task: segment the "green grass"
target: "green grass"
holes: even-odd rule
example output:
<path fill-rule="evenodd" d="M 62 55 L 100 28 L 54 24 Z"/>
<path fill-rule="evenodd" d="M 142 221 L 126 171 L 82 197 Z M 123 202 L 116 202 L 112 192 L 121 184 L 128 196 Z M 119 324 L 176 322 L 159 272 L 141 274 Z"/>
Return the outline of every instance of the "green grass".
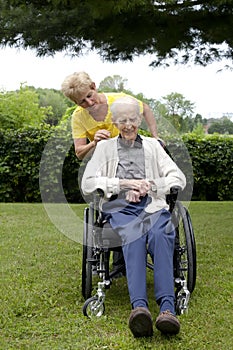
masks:
<path fill-rule="evenodd" d="M 84 301 L 81 295 L 81 272 L 82 246 L 60 233 L 51 222 L 41 204 L 0 204 L 1 248 L 0 254 L 1 263 L 0 318 L 1 322 L 0 337 L 0 349 L 53 349 L 80 349 L 84 350 L 107 349 L 157 349 L 170 350 L 181 349 L 190 350 L 205 349 L 228 350 L 232 348 L 232 296 L 233 292 L 232 279 L 232 268 L 233 264 L 232 253 L 232 222 L 233 202 L 192 202 L 189 207 L 195 231 L 198 267 L 196 288 L 191 298 L 188 314 L 180 316 L 181 330 L 179 335 L 172 337 L 162 336 L 156 329 L 151 339 L 134 339 L 127 326 L 130 306 L 125 278 L 115 280 L 107 294 L 105 315 L 98 320 L 90 320 L 83 316 L 82 309 Z M 153 282 L 149 271 L 148 281 L 150 309 L 155 319 L 159 309 L 153 299 Z M 73 205 L 72 209 L 81 217 L 83 216 L 83 205 Z"/>

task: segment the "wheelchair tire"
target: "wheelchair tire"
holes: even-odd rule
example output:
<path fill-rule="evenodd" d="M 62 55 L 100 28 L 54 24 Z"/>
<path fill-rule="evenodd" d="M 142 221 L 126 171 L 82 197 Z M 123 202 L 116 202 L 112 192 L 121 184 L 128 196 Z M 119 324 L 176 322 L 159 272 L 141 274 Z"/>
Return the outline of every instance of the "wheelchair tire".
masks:
<path fill-rule="evenodd" d="M 94 296 L 88 299 L 87 299 L 83 306 L 83 312 L 84 316 L 86 316 L 90 318 L 95 317 L 100 317 L 104 314 L 105 310 L 105 306 L 104 303 L 99 301 L 97 296 Z"/>
<path fill-rule="evenodd" d="M 91 214 L 92 210 L 89 208 L 85 208 L 84 215 L 84 221 L 83 242 L 83 249 L 82 270 L 82 294 L 85 300 L 91 297 L 92 291 L 92 266 L 91 259 L 93 255 L 92 239 L 92 235 L 90 231 L 91 223 Z"/>
<path fill-rule="evenodd" d="M 178 226 L 176 228 L 176 232 L 177 238 L 179 242 L 179 252 L 180 252 L 178 260 L 179 260 L 179 265 L 177 269 L 179 277 L 186 279 L 187 283 L 187 287 L 190 293 L 192 293 L 195 287 L 196 279 L 196 249 L 194 233 L 192 225 L 191 218 L 187 209 L 183 205 L 180 201 L 176 201 L 176 205 L 174 210 L 176 218 L 176 222 L 178 222 Z"/>

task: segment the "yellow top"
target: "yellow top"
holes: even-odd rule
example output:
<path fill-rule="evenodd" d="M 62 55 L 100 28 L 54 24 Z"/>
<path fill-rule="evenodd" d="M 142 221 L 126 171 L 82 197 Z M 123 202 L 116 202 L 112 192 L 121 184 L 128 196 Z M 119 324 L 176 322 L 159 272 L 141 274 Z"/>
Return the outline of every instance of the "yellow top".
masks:
<path fill-rule="evenodd" d="M 91 141 L 95 140 L 94 139 L 94 135 L 98 130 L 103 129 L 110 131 L 111 135 L 110 136 L 111 138 L 117 136 L 119 133 L 119 131 L 115 125 L 114 126 L 111 119 L 112 115 L 110 109 L 110 107 L 115 100 L 119 98 L 127 95 L 121 92 L 122 93 L 105 93 L 107 101 L 108 107 L 108 111 L 104 121 L 97 121 L 91 116 L 87 110 L 79 106 L 75 110 L 72 116 L 72 135 L 74 139 L 87 138 Z M 143 103 L 138 100 L 140 107 L 140 113 L 143 113 Z"/>

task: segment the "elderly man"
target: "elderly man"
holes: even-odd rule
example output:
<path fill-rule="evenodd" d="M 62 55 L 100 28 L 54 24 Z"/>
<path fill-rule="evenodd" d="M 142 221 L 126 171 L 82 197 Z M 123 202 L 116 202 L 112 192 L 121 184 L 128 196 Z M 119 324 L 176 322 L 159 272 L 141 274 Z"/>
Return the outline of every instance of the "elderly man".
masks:
<path fill-rule="evenodd" d="M 142 118 L 137 100 L 131 97 L 122 97 L 114 102 L 111 107 L 112 121 L 120 131 L 120 135 L 107 141 L 105 140 L 98 143 L 92 157 L 88 163 L 82 179 L 82 189 L 84 194 L 89 195 L 97 189 L 102 189 L 104 195 L 101 205 L 103 216 L 121 239 L 123 252 L 126 265 L 126 273 L 129 293 L 132 309 L 129 319 L 129 327 L 135 337 L 151 336 L 153 332 L 153 326 L 152 317 L 148 307 L 146 284 L 146 268 L 147 252 L 151 255 L 154 265 L 154 286 L 155 298 L 160 308 L 160 313 L 156 320 L 156 327 L 164 334 L 177 334 L 180 329 L 180 323 L 175 315 L 173 269 L 173 257 L 175 233 L 165 196 L 169 193 L 172 186 L 178 186 L 183 189 L 186 183 L 185 176 L 164 150 L 156 139 L 138 135 L 138 128 Z"/>

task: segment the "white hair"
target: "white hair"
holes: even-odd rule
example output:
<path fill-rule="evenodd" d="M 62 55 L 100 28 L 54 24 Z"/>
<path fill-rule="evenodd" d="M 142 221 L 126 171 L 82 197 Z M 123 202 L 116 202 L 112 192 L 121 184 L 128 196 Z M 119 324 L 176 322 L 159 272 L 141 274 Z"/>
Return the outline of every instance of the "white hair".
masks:
<path fill-rule="evenodd" d="M 130 96 L 123 96 L 125 97 L 121 97 L 113 102 L 110 108 L 112 114 L 112 118 L 115 122 L 120 112 L 126 112 L 126 114 L 128 110 L 134 110 L 135 116 L 137 116 L 141 119 L 140 107 L 139 102 L 138 100 Z"/>

